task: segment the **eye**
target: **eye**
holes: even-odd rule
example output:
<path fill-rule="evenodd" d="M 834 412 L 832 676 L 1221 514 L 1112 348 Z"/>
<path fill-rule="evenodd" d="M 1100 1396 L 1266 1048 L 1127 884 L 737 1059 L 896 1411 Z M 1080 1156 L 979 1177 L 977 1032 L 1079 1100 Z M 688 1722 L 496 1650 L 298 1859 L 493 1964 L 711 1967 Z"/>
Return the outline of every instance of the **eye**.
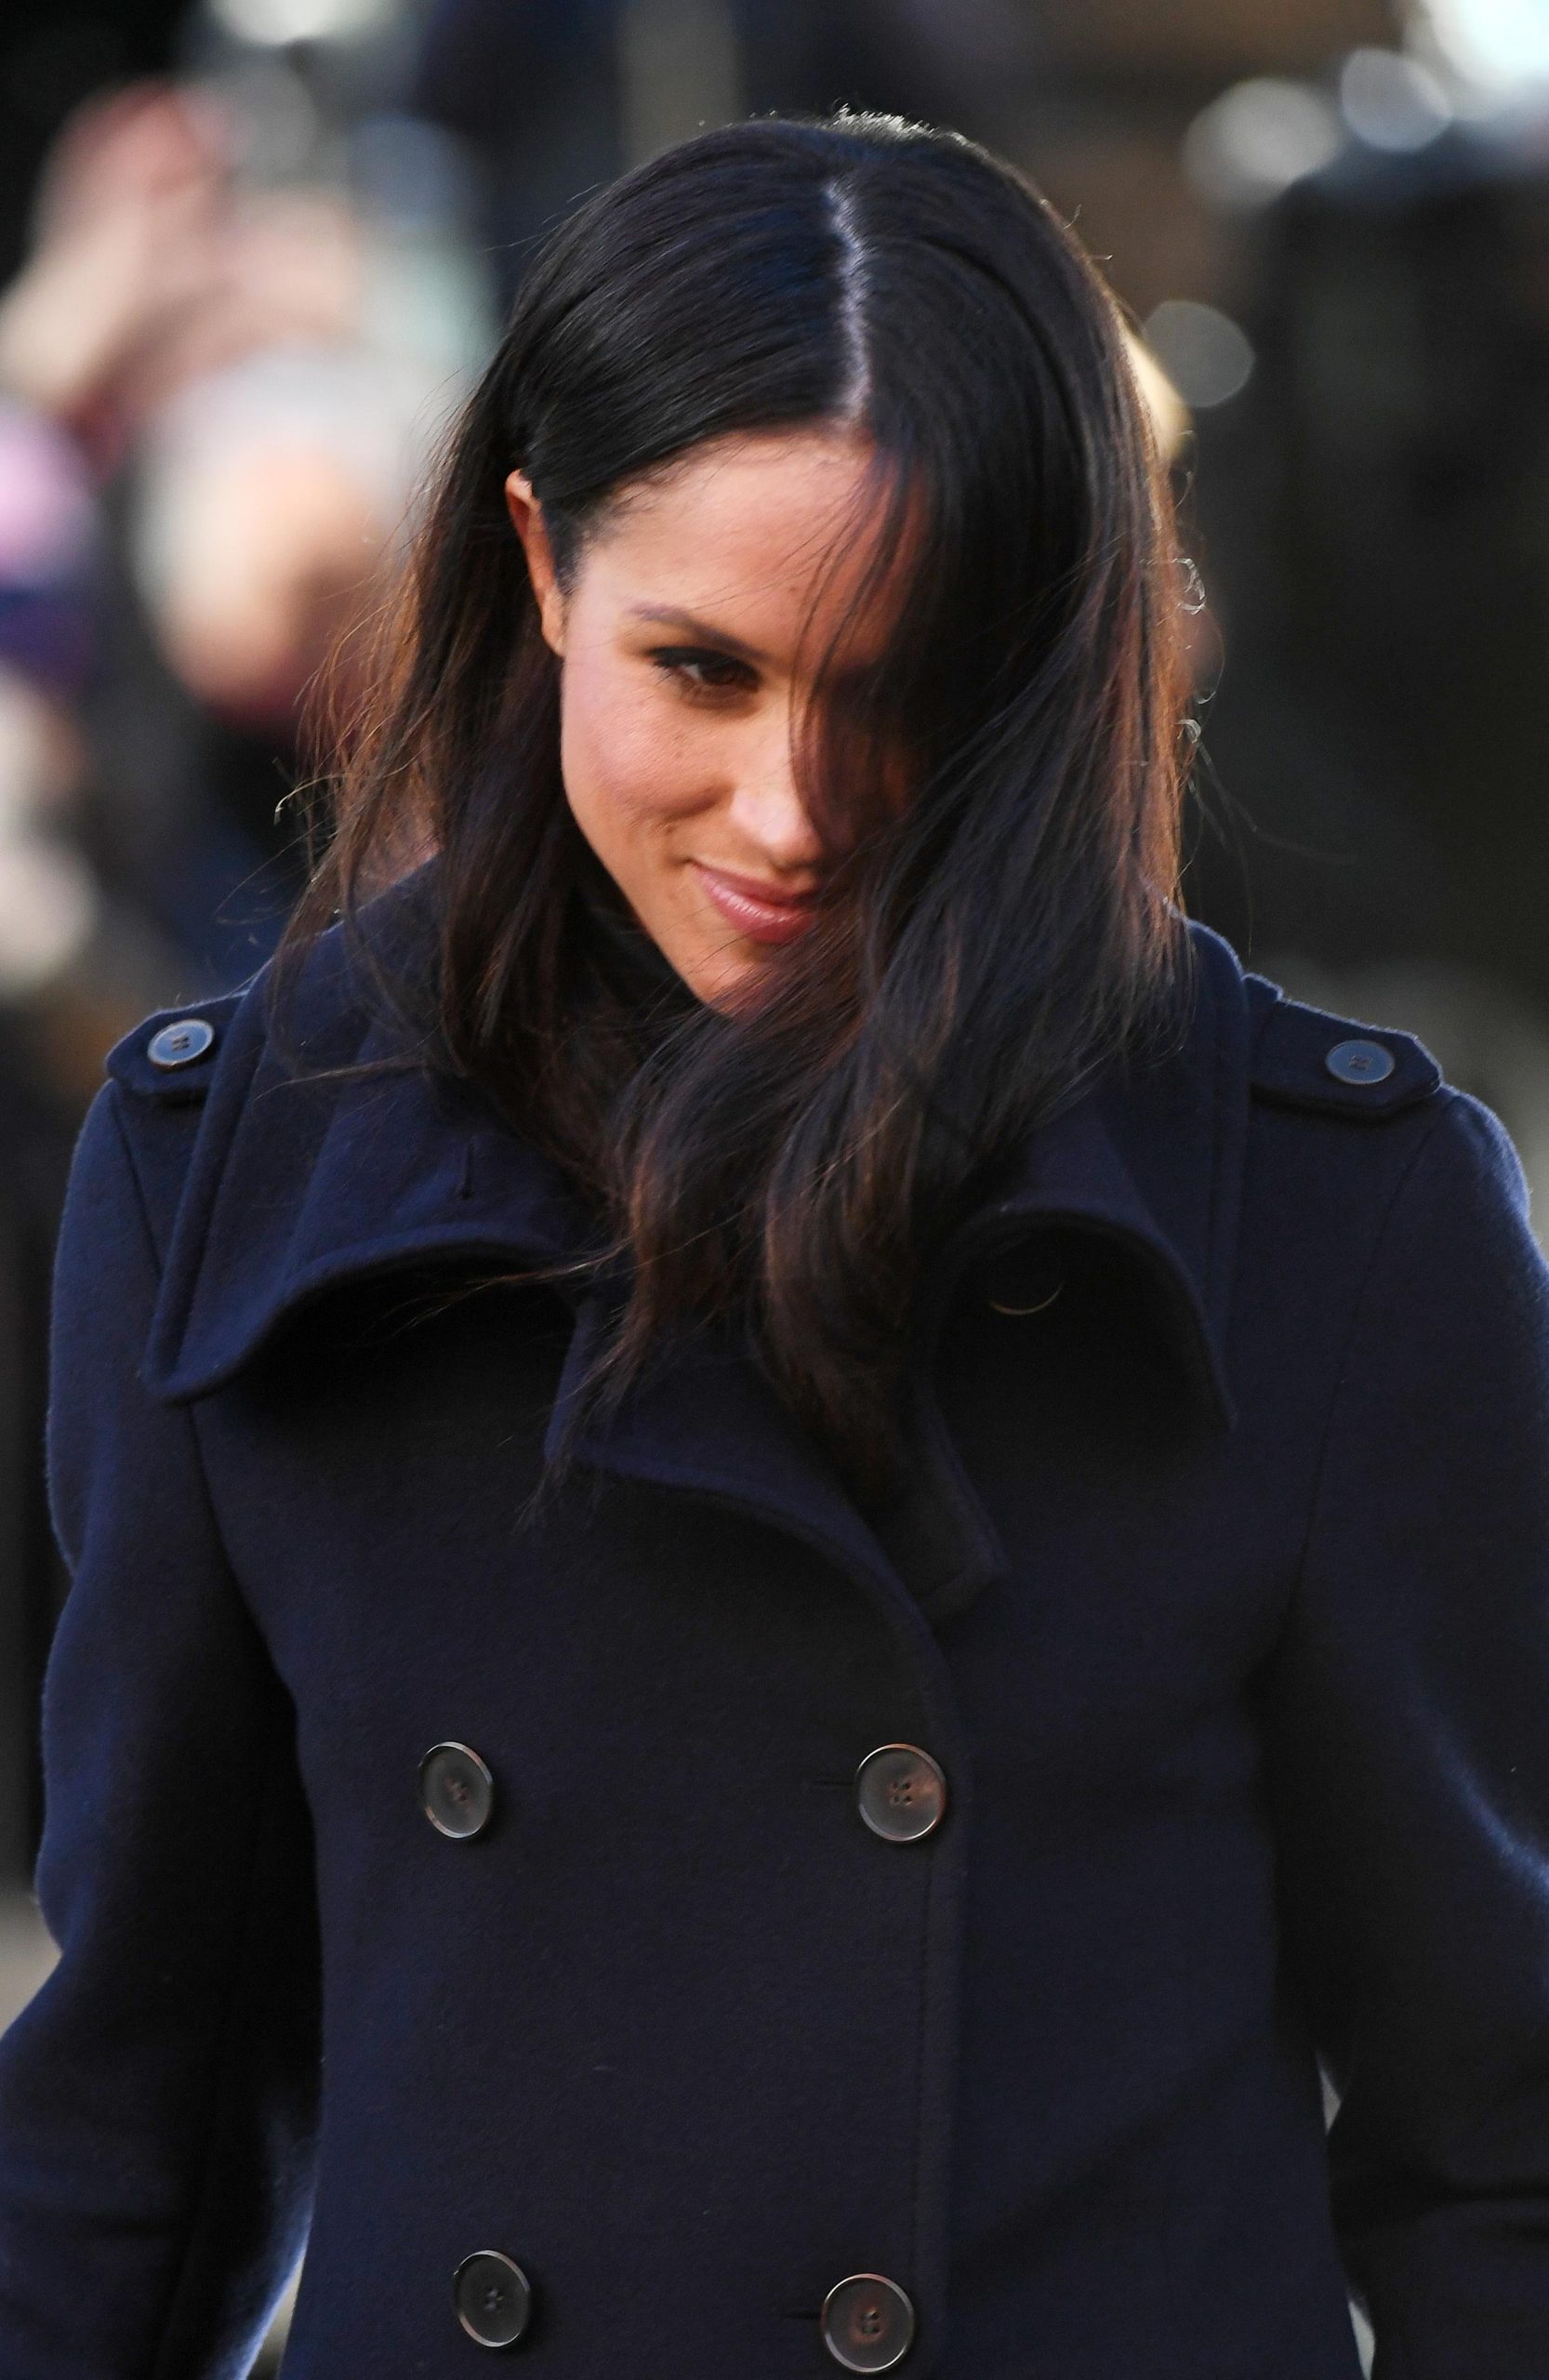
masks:
<path fill-rule="evenodd" d="M 655 668 L 685 688 L 700 694 L 747 691 L 757 682 L 753 670 L 745 663 L 714 649 L 684 646 L 654 648 L 647 656 Z"/>

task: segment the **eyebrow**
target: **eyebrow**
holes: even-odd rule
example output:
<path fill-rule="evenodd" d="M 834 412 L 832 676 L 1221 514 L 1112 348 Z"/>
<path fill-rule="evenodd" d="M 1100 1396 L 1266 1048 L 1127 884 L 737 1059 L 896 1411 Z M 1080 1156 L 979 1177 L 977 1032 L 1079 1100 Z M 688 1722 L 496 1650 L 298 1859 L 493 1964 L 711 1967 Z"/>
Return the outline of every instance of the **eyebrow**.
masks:
<path fill-rule="evenodd" d="M 676 607 L 636 604 L 629 607 L 629 616 L 668 627 L 719 647 L 735 656 L 758 666 L 766 664 L 769 656 L 728 632 L 703 623 L 689 612 Z"/>

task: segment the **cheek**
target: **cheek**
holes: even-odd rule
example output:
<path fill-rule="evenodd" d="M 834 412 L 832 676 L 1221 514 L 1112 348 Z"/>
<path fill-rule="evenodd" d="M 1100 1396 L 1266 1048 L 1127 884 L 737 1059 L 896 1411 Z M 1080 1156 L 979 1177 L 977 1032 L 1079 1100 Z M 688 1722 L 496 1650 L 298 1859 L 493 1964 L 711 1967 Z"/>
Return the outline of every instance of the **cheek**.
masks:
<path fill-rule="evenodd" d="M 582 828 L 596 848 L 630 841 L 696 813 L 715 799 L 712 738 L 676 707 L 669 689 L 655 687 L 638 667 L 583 651 L 566 662 L 562 683 L 562 770 L 567 797 Z"/>

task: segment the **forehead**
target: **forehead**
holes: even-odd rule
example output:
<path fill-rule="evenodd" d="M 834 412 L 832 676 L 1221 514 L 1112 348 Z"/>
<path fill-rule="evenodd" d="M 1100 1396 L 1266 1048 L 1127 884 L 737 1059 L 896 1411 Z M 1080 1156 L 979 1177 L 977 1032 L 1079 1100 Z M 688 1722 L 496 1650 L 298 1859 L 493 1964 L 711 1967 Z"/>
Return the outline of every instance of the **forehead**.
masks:
<path fill-rule="evenodd" d="M 581 576 L 587 596 L 628 610 L 640 605 L 680 611 L 769 654 L 791 654 L 809 618 L 821 635 L 845 626 L 852 647 L 880 652 L 891 607 L 882 589 L 865 586 L 887 498 L 885 484 L 870 474 L 875 451 L 865 437 L 841 430 L 814 428 L 730 437 L 705 443 L 625 490 L 588 547 Z"/>

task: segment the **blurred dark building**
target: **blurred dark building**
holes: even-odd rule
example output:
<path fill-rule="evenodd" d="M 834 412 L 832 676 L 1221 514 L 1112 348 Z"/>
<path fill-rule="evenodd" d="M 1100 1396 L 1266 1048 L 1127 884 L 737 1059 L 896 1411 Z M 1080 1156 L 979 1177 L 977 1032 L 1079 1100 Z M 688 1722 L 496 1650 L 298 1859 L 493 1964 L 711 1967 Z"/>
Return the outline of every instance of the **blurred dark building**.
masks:
<path fill-rule="evenodd" d="M 975 44 L 962 39 L 986 14 L 986 0 L 960 0 L 956 11 L 904 0 L 789 0 L 774 8 L 753 0 L 434 0 L 426 23 L 412 98 L 417 110 L 470 143 L 483 166 L 486 223 L 509 297 L 532 244 L 588 191 L 699 125 L 747 113 L 823 112 L 841 103 L 959 122 L 971 130 L 984 129 Z M 1028 12 L 992 4 L 998 60 L 1021 57 L 1027 42 Z"/>
<path fill-rule="evenodd" d="M 1287 194 L 1259 229 L 1247 318 L 1259 363 L 1244 397 L 1200 426 L 1197 510 L 1208 577 L 1222 615 L 1227 663 L 1206 735 L 1222 790 L 1222 836 L 1201 834 L 1196 870 L 1214 913 L 1233 934 L 1345 966 L 1414 956 L 1497 977 L 1549 1015 L 1549 723 L 1543 694 L 1549 646 L 1549 181 L 1542 157 L 1521 141 L 1455 128 L 1412 157 L 1384 157 L 1358 149 Z"/>

